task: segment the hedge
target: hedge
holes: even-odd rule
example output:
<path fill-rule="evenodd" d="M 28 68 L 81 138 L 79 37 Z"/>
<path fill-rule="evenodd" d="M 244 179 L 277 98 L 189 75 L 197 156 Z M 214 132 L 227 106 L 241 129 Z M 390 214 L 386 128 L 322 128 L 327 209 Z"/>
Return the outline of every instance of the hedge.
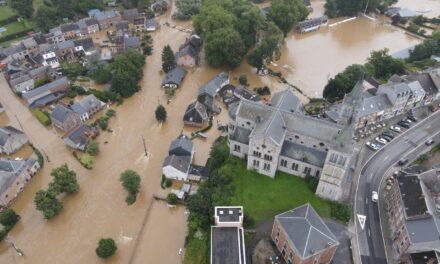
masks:
<path fill-rule="evenodd" d="M 14 15 L 14 16 L 1 20 L 0 21 L 0 26 L 4 26 L 13 22 L 18 21 L 16 20 L 20 17 L 18 15 Z"/>
<path fill-rule="evenodd" d="M 47 114 L 46 114 L 39 109 L 37 108 L 32 111 L 33 113 L 37 118 L 40 122 L 41 123 L 45 126 L 47 126 L 51 124 L 51 121 Z"/>
<path fill-rule="evenodd" d="M 11 34 L 0 37 L 0 43 L 16 39 L 27 35 L 29 31 L 30 32 L 33 31 L 33 28 L 28 28 L 28 29 Z"/>

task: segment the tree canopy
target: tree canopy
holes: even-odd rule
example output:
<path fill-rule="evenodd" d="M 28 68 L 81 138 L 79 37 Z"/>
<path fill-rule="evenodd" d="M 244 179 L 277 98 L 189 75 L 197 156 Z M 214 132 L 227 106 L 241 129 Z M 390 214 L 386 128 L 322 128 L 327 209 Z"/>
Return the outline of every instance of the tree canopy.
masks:
<path fill-rule="evenodd" d="M 36 192 L 34 199 L 34 200 L 36 207 L 38 210 L 43 212 L 43 215 L 45 219 L 50 219 L 57 215 L 63 208 L 63 204 L 57 199 L 55 191 L 51 190 L 46 191 L 44 190 L 40 190 Z"/>
<path fill-rule="evenodd" d="M 11 7 L 17 11 L 19 15 L 25 18 L 31 18 L 33 14 L 34 11 L 33 6 L 33 0 L 9 0 L 9 3 Z"/>
<path fill-rule="evenodd" d="M 267 15 L 268 19 L 272 21 L 286 34 L 294 27 L 296 23 L 303 20 L 307 17 L 308 13 L 307 7 L 305 5 L 303 0 L 273 0 L 270 8 Z"/>
<path fill-rule="evenodd" d="M 409 62 L 419 61 L 427 59 L 429 59 L 432 55 L 440 53 L 440 31 L 436 31 L 430 37 L 426 39 L 421 43 L 415 46 L 415 47 L 411 52 L 410 50 L 410 55 L 408 59 Z"/>
<path fill-rule="evenodd" d="M 51 175 L 52 176 L 54 177 L 53 181 L 49 184 L 49 190 L 53 190 L 56 194 L 67 193 L 76 193 L 79 189 L 79 184 L 77 183 L 76 174 L 73 170 L 69 170 L 68 166 L 65 164 L 61 166 L 52 170 Z"/>
<path fill-rule="evenodd" d="M 177 10 L 177 12 L 173 14 L 173 17 L 177 19 L 184 20 L 190 19 L 193 16 L 199 13 L 199 10 L 202 4 L 202 0 L 177 0 L 175 3 Z"/>
<path fill-rule="evenodd" d="M 343 98 L 345 94 L 350 92 L 354 86 L 364 74 L 366 70 L 364 66 L 356 64 L 354 64 L 347 67 L 343 72 L 339 73 L 333 78 L 330 79 L 324 89 L 323 93 L 323 97 L 331 102 L 339 100 Z"/>
<path fill-rule="evenodd" d="M 175 62 L 175 58 L 174 53 L 169 45 L 165 45 L 162 52 L 162 70 L 166 73 L 167 73 L 174 68 L 176 64 Z"/>
<path fill-rule="evenodd" d="M 131 170 L 125 170 L 121 175 L 120 180 L 124 188 L 129 194 L 127 198 L 126 199 L 127 204 L 133 204 L 136 200 L 136 196 L 139 191 L 141 178 L 140 177 L 135 171 Z"/>
<path fill-rule="evenodd" d="M 110 238 L 103 238 L 102 240 L 101 238 L 96 249 L 96 253 L 98 257 L 103 258 L 108 258 L 112 256 L 116 252 L 117 248 L 117 246 L 114 240 Z"/>
<path fill-rule="evenodd" d="M 132 50 L 127 50 L 116 57 L 110 68 L 113 76 L 111 82 L 110 90 L 119 94 L 123 97 L 128 97 L 132 95 L 137 92 L 140 88 L 138 83 L 143 76 L 143 67 L 145 64 L 145 59 L 143 55 L 136 51 Z"/>
<path fill-rule="evenodd" d="M 392 56 L 388 54 L 388 49 L 385 49 L 377 51 L 372 51 L 367 61 L 366 67 L 369 74 L 377 78 L 382 79 L 388 79 L 391 75 L 396 74 L 400 74 L 404 73 L 404 63 L 402 60 L 393 58 Z"/>
<path fill-rule="evenodd" d="M 155 112 L 155 116 L 157 121 L 160 122 L 165 122 L 167 118 L 167 112 L 164 106 L 160 105 L 156 108 Z"/>
<path fill-rule="evenodd" d="M 217 1 L 211 0 L 207 0 L 203 4 L 198 15 L 194 16 L 194 25 L 195 31 L 203 37 L 206 43 L 205 52 L 205 56 L 208 63 L 215 67 L 225 66 L 229 68 L 235 68 L 240 64 L 248 49 L 254 45 L 257 41 L 258 33 L 264 23 L 264 16 L 257 7 L 247 1 L 235 0 L 236 1 L 226 0 Z"/>
<path fill-rule="evenodd" d="M 0 214 L 0 224 L 2 224 L 4 226 L 13 226 L 19 219 L 19 215 L 16 214 L 15 211 L 9 208 L 5 208 Z"/>

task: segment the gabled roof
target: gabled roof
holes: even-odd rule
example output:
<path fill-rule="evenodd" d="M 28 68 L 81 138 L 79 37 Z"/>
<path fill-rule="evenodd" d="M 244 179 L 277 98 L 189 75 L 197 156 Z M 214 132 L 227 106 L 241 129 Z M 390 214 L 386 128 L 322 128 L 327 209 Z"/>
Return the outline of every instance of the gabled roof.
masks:
<path fill-rule="evenodd" d="M 187 108 L 184 115 L 184 121 L 192 122 L 197 123 L 201 123 L 207 120 L 208 116 L 206 107 L 202 104 L 200 102 L 196 101 L 196 102 L 191 103 Z"/>
<path fill-rule="evenodd" d="M 4 146 L 9 139 L 12 135 L 23 135 L 25 134 L 21 131 L 11 126 L 3 126 L 5 127 L 0 127 L 0 146 Z"/>
<path fill-rule="evenodd" d="M 334 235 L 309 203 L 306 204 L 278 215 L 274 217 L 280 224 L 288 238 L 299 252 L 302 259 L 308 258 L 308 257 L 324 250 L 329 246 L 334 245 L 339 245 L 339 243 L 335 235 Z"/>
<path fill-rule="evenodd" d="M 145 26 L 148 27 L 156 27 L 160 24 L 159 23 L 156 19 L 149 19 L 145 20 Z"/>
<path fill-rule="evenodd" d="M 85 149 L 90 137 L 95 133 L 96 128 L 94 128 L 88 125 L 84 124 L 82 124 L 68 133 L 64 138 L 64 141 L 68 140 L 78 148 L 78 149 L 83 150 Z"/>
<path fill-rule="evenodd" d="M 78 24 L 74 23 L 68 23 L 70 24 L 65 24 L 60 26 L 61 32 L 66 33 L 64 32 L 75 31 L 79 30 L 79 28 Z"/>
<path fill-rule="evenodd" d="M 181 135 L 179 137 L 171 142 L 168 153 L 170 155 L 187 156 L 191 156 L 193 151 L 193 143 L 186 137 L 187 136 Z"/>
<path fill-rule="evenodd" d="M 170 166 L 184 173 L 187 173 L 189 169 L 190 165 L 190 162 L 186 159 L 182 157 L 174 155 L 170 155 L 172 156 L 167 156 L 164 162 L 163 167 L 165 167 Z"/>
<path fill-rule="evenodd" d="M 0 158 L 0 195 L 2 195 L 11 185 L 24 169 L 28 167 L 33 166 L 37 161 L 32 159 L 22 160 L 13 160 L 2 158 Z"/>
<path fill-rule="evenodd" d="M 302 108 L 302 105 L 298 97 L 289 89 L 285 89 L 284 91 L 278 92 L 273 95 L 271 99 L 270 104 L 272 106 L 280 109 L 286 111 L 294 112 Z"/>
<path fill-rule="evenodd" d="M 65 49 L 74 48 L 74 46 L 75 46 L 73 41 L 71 40 L 66 40 L 68 41 L 60 42 L 59 42 L 55 44 L 57 49 L 62 50 L 60 49 Z"/>
<path fill-rule="evenodd" d="M 186 74 L 186 70 L 183 68 L 178 66 L 173 69 L 169 71 L 166 75 L 165 79 L 163 80 L 162 85 L 169 84 L 171 83 L 180 86 Z"/>
<path fill-rule="evenodd" d="M 199 88 L 198 95 L 207 94 L 213 97 L 216 95 L 220 88 L 222 88 L 222 84 L 228 80 L 229 79 L 229 75 L 227 73 L 223 72 L 221 72 L 221 73 L 217 75 L 212 79 L 201 87 Z"/>
<path fill-rule="evenodd" d="M 74 45 L 75 47 L 82 46 L 85 51 L 87 51 L 95 49 L 95 45 L 92 38 L 85 38 L 83 39 L 79 39 L 74 41 Z"/>
<path fill-rule="evenodd" d="M 51 114 L 51 118 L 61 123 L 65 123 L 64 122 L 73 112 L 71 109 L 66 106 L 62 104 L 58 104 L 54 109 Z"/>
<path fill-rule="evenodd" d="M 128 21 L 124 20 L 117 22 L 115 26 L 116 28 L 116 30 L 128 30 L 129 28 Z"/>
<path fill-rule="evenodd" d="M 46 84 L 42 86 L 31 90 L 27 92 L 22 94 L 22 97 L 26 100 L 32 99 L 34 97 L 47 92 L 47 91 L 51 91 L 51 90 L 60 86 L 64 86 L 67 87 L 68 85 L 68 81 L 66 77 L 62 77 L 62 78 L 56 80 L 50 83 Z"/>
<path fill-rule="evenodd" d="M 140 41 L 138 37 L 125 37 L 124 40 L 124 44 L 125 48 L 136 48 L 140 46 Z"/>
<path fill-rule="evenodd" d="M 23 40 L 22 39 L 22 44 L 23 44 L 25 48 L 30 48 L 38 45 L 37 44 L 37 43 L 34 38 L 30 37 L 28 38 L 27 38 Z"/>

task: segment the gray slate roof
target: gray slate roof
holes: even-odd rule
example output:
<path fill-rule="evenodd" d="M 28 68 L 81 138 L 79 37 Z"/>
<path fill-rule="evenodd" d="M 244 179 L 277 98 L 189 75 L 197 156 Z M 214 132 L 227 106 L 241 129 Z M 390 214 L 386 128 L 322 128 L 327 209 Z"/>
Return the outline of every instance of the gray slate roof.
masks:
<path fill-rule="evenodd" d="M 214 97 L 221 87 L 222 84 L 229 79 L 229 75 L 227 73 L 223 72 L 217 75 L 207 83 L 200 88 L 199 87 L 198 95 L 207 94 L 213 97 Z"/>
<path fill-rule="evenodd" d="M 362 109 L 360 109 L 359 113 L 359 117 L 367 116 L 373 113 L 377 113 L 386 109 L 392 107 L 392 105 L 385 94 L 380 94 L 376 96 L 372 96 L 365 98 L 364 99 Z"/>
<path fill-rule="evenodd" d="M 101 107 L 104 103 L 102 102 L 92 94 L 91 94 L 82 99 L 81 101 L 77 102 L 76 102 L 71 106 L 72 110 L 80 115 L 82 115 L 86 113 L 95 108 Z"/>
<path fill-rule="evenodd" d="M 275 93 L 272 97 L 270 103 L 270 105 L 278 108 L 282 110 L 287 111 L 294 112 L 299 110 L 303 107 L 298 97 L 294 95 L 292 91 L 289 89 L 285 89 L 285 90 Z"/>
<path fill-rule="evenodd" d="M 304 259 L 327 248 L 330 242 L 333 245 L 339 245 L 339 243 L 335 235 L 334 235 L 309 203 L 306 204 L 294 209 L 275 216 L 275 219 L 278 220 L 289 239 L 296 248 L 300 254 L 302 259 Z"/>
<path fill-rule="evenodd" d="M 193 143 L 186 136 L 182 135 L 179 136 L 179 137 L 171 142 L 168 153 L 171 157 L 171 155 L 184 156 L 191 156 L 193 151 Z"/>
<path fill-rule="evenodd" d="M 63 123 L 69 116 L 69 115 L 73 113 L 73 112 L 71 109 L 64 105 L 60 104 L 58 104 L 54 109 L 51 114 L 51 119 L 55 120 L 61 123 Z"/>
<path fill-rule="evenodd" d="M 184 115 L 184 121 L 196 123 L 202 123 L 208 119 L 208 116 L 206 107 L 202 104 L 200 102 L 196 101 L 196 102 L 191 103 L 187 108 Z"/>
<path fill-rule="evenodd" d="M 35 89 L 33 89 L 25 93 L 23 93 L 22 97 L 27 100 L 32 98 L 38 95 L 55 88 L 56 87 L 62 85 L 68 85 L 68 81 L 66 77 L 62 77 L 62 78 L 56 80 L 52 82 L 42 86 Z"/>
<path fill-rule="evenodd" d="M 12 135 L 23 135 L 25 134 L 21 131 L 11 126 L 3 126 L 5 127 L 0 127 L 0 146 L 4 146 L 9 139 Z"/>
<path fill-rule="evenodd" d="M 166 75 L 165 79 L 163 80 L 162 85 L 169 84 L 175 84 L 179 86 L 180 86 L 186 74 L 186 70 L 183 68 L 178 66 L 173 69 L 169 71 Z"/>
<path fill-rule="evenodd" d="M 163 167 L 169 166 L 173 167 L 182 172 L 187 173 L 188 171 L 190 166 L 190 162 L 186 159 L 184 157 L 173 155 L 169 156 L 167 156 L 164 162 Z"/>
<path fill-rule="evenodd" d="M 302 162 L 306 160 L 307 163 L 323 168 L 327 154 L 327 152 L 318 150 L 319 149 L 307 147 L 303 145 L 292 142 L 286 140 L 283 145 L 280 155 L 288 157 Z"/>
<path fill-rule="evenodd" d="M 94 132 L 95 128 L 85 124 L 82 124 L 82 125 L 73 130 L 73 131 L 69 132 L 64 139 L 64 141 L 69 140 L 73 144 L 79 149 L 84 151 L 86 147 L 88 142 L 89 136 L 91 134 Z"/>
<path fill-rule="evenodd" d="M 2 158 L 0 158 L 0 195 L 4 193 L 11 185 L 24 169 L 33 165 L 33 164 L 38 161 L 32 159 L 22 160 L 13 160 Z"/>
<path fill-rule="evenodd" d="M 147 19 L 145 22 L 145 26 L 148 27 L 158 27 L 159 23 L 156 19 Z"/>

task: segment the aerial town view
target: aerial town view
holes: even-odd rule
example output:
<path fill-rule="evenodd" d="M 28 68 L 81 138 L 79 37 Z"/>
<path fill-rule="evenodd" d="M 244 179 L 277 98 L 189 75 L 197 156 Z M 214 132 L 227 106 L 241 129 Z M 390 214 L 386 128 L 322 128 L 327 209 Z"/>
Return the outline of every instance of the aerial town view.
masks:
<path fill-rule="evenodd" d="M 440 0 L 0 0 L 0 264 L 26 263 L 219 264 L 440 264 Z"/>

